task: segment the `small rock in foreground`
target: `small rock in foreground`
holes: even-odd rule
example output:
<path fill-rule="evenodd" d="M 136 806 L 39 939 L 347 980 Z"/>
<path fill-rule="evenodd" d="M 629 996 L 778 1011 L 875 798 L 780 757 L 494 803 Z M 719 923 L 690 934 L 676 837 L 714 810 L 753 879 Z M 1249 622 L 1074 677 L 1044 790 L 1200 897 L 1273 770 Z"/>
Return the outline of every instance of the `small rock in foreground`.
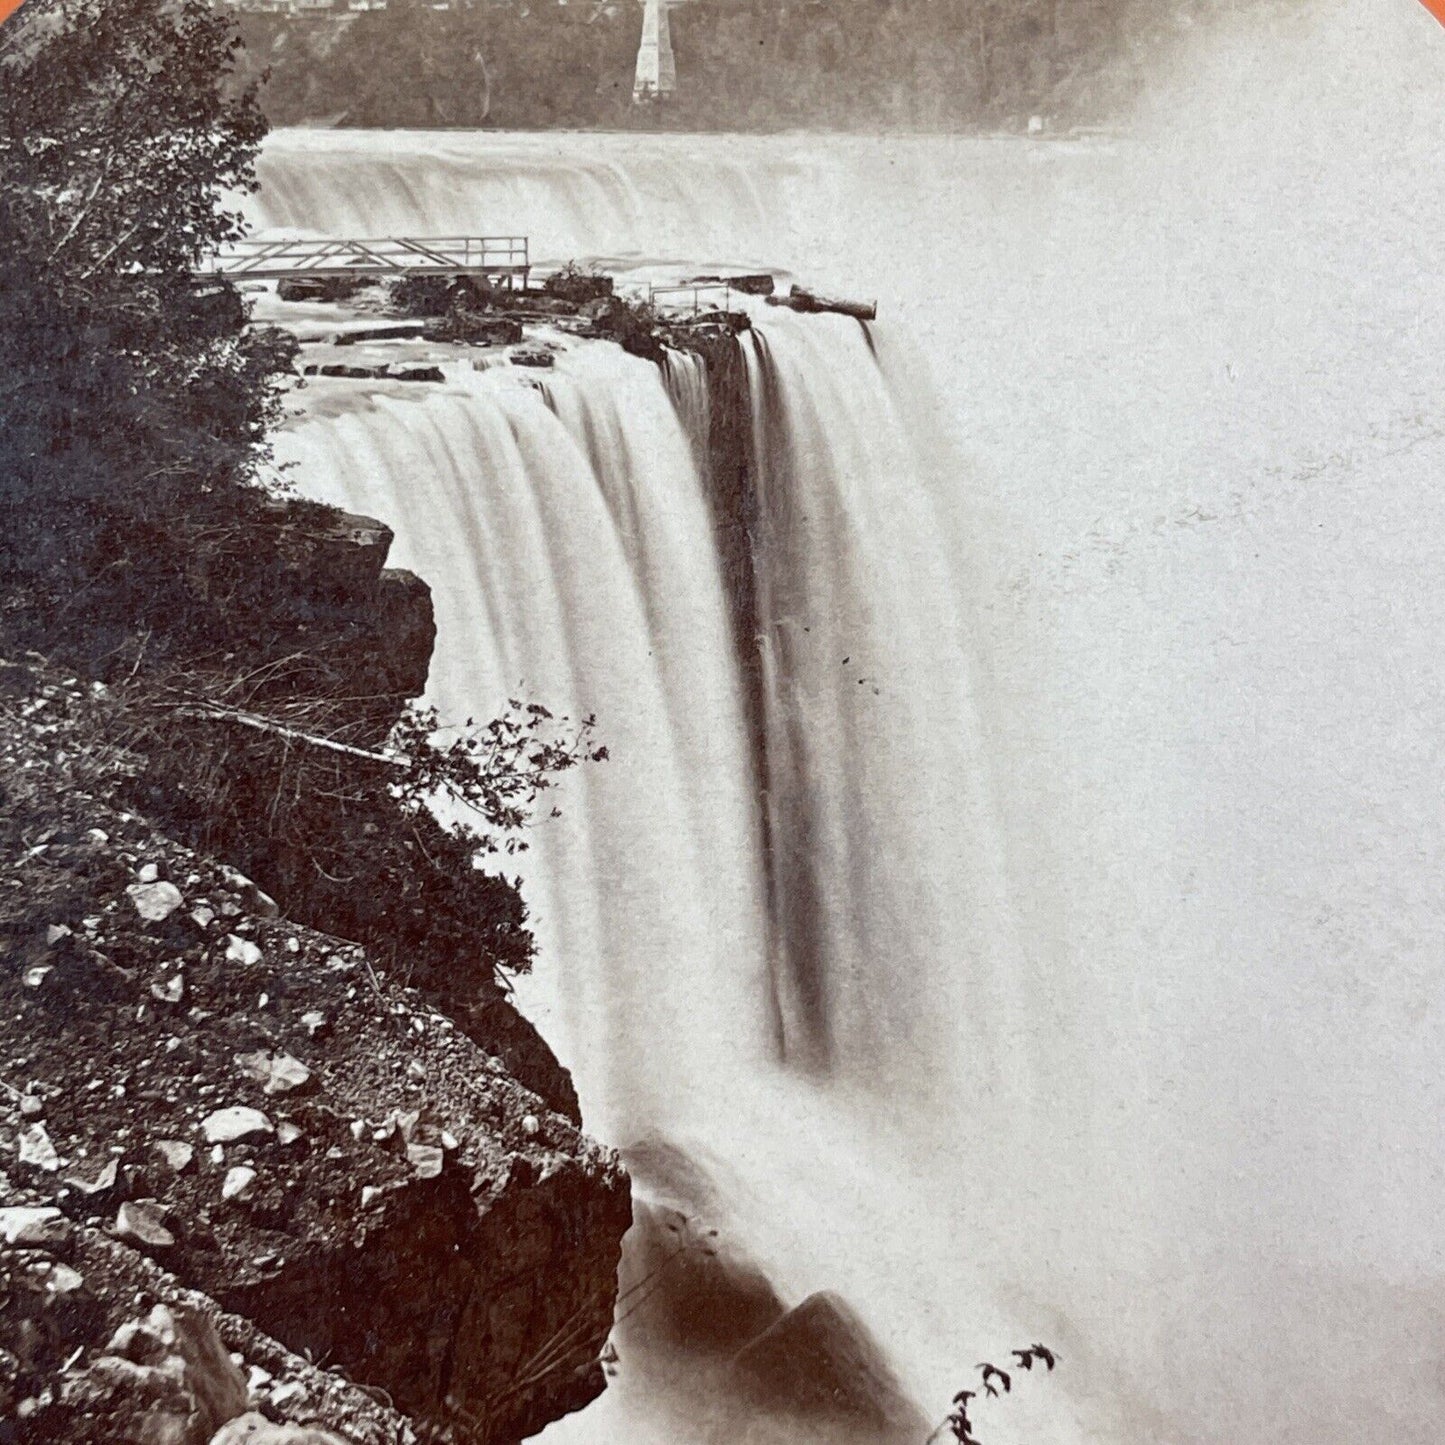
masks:
<path fill-rule="evenodd" d="M 59 1209 L 52 1206 L 12 1206 L 0 1208 L 0 1236 L 7 1245 L 35 1246 L 49 1242 L 56 1232 L 56 1227 L 62 1217 Z"/>
<path fill-rule="evenodd" d="M 168 881 L 131 884 L 126 890 L 140 916 L 148 922 L 163 922 L 182 905 L 183 899 L 179 890 Z"/>
<path fill-rule="evenodd" d="M 121 1239 L 150 1248 L 169 1248 L 175 1244 L 175 1236 L 164 1226 L 161 1210 L 153 1204 L 132 1201 L 121 1204 L 115 1222 L 115 1232 Z"/>
<path fill-rule="evenodd" d="M 187 1142 L 165 1139 L 155 1141 L 155 1150 L 162 1158 L 167 1166 L 175 1173 L 181 1173 L 189 1167 L 194 1157 L 194 1147 Z"/>
<path fill-rule="evenodd" d="M 47 1172 L 57 1172 L 60 1167 L 60 1159 L 43 1124 L 36 1122 L 20 1131 L 18 1156 L 20 1164 L 27 1164 Z"/>
<path fill-rule="evenodd" d="M 305 1086 L 311 1079 L 310 1070 L 298 1060 L 288 1054 L 257 1051 L 235 1056 L 235 1062 L 245 1074 L 263 1085 L 264 1092 L 270 1095 L 289 1093 Z"/>
<path fill-rule="evenodd" d="M 226 961 L 246 966 L 254 966 L 263 960 L 263 952 L 255 943 L 232 934 L 228 936 L 226 953 Z"/>
<path fill-rule="evenodd" d="M 243 1166 L 237 1166 L 229 1170 L 222 1184 L 222 1198 L 226 1201 L 243 1198 L 250 1191 L 257 1177 L 257 1170 Z"/>
<path fill-rule="evenodd" d="M 212 1113 L 203 1120 L 201 1126 L 206 1142 L 214 1144 L 227 1143 L 261 1135 L 270 1135 L 273 1131 L 273 1126 L 269 1118 L 259 1110 L 245 1106 L 232 1106 Z"/>

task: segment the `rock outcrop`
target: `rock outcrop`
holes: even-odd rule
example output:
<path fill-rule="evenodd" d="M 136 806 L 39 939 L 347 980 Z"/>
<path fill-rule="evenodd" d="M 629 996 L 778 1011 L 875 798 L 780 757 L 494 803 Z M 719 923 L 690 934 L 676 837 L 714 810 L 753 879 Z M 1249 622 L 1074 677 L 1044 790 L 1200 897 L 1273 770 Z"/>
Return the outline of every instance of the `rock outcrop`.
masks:
<path fill-rule="evenodd" d="M 424 690 L 436 633 L 429 587 L 414 574 L 386 567 L 394 533 L 380 521 L 297 500 L 269 499 L 253 505 L 247 517 L 187 540 L 183 567 L 185 592 L 168 622 L 180 632 L 191 622 L 205 656 L 225 646 L 225 660 L 238 676 L 272 680 L 268 691 L 279 696 L 300 690 L 347 700 L 347 722 L 354 740 L 384 738 L 408 700 Z M 252 702 L 268 693 L 265 683 L 246 689 Z"/>
<path fill-rule="evenodd" d="M 425 1424 L 419 1429 L 384 1403 L 380 1394 L 316 1367 L 206 1296 L 182 1286 L 175 1276 L 100 1230 L 71 1222 L 56 1209 L 31 1204 L 8 1207 L 50 1217 L 0 1251 L 0 1338 L 0 1421 L 10 1421 L 11 1439 L 34 1445 L 157 1445 L 207 1445 L 227 1432 L 254 1445 L 302 1445 L 287 1430 L 321 1435 L 305 1445 L 416 1445 L 435 1436 Z M 0 1171 L 0 1186 L 8 1199 L 37 1200 L 43 1196 Z M 261 1435 L 259 1420 L 276 1435 Z"/>

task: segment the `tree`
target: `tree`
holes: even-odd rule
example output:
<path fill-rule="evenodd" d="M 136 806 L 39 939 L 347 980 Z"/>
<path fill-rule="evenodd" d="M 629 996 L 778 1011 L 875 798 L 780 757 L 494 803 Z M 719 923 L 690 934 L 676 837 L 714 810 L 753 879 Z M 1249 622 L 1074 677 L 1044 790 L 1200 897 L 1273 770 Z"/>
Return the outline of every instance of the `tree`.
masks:
<path fill-rule="evenodd" d="M 433 746 L 434 716 L 405 710 L 395 672 L 377 662 L 388 632 L 372 595 L 326 579 L 327 508 L 270 496 L 257 480 L 280 397 L 273 376 L 294 361 L 295 341 L 251 324 L 242 296 L 224 279 L 195 277 L 199 261 L 243 232 L 237 199 L 255 186 L 254 162 L 266 128 L 252 87 L 233 83 L 240 42 L 232 22 L 208 0 L 32 0 L 0 37 L 0 652 L 28 646 L 113 683 L 90 743 L 122 781 L 128 803 L 255 876 L 297 918 L 368 945 L 374 960 L 472 1008 L 500 996 L 503 972 L 525 970 L 534 948 L 518 887 L 479 866 L 486 855 L 513 853 L 540 797 L 574 763 L 606 757 L 591 741 L 591 720 L 572 730 L 535 705 Z M 463 820 L 446 827 L 429 809 L 436 795 L 459 805 Z"/>
<path fill-rule="evenodd" d="M 254 160 L 266 126 L 252 90 L 226 91 L 238 43 L 232 22 L 206 0 L 30 0 L 0 33 L 0 368 L 0 574 L 6 578 L 4 629 L 35 646 L 49 620 L 115 604 L 106 584 L 128 568 L 160 563 L 180 549 L 160 536 L 178 517 L 192 521 L 249 482 L 276 398 L 267 375 L 289 355 L 275 336 L 247 331 L 247 309 L 232 285 L 192 278 L 198 259 L 242 232 L 235 199 L 254 186 Z"/>

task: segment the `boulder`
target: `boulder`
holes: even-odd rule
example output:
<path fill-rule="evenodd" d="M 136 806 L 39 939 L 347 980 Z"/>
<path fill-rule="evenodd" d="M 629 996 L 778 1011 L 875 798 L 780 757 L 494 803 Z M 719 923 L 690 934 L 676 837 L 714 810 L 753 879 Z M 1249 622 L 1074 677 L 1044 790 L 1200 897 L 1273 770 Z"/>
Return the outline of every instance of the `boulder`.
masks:
<path fill-rule="evenodd" d="M 61 1400 L 71 1414 L 89 1420 L 94 1439 L 122 1445 L 207 1445 L 218 1429 L 248 1408 L 247 1383 L 221 1342 L 210 1319 L 199 1310 L 182 1305 L 156 1304 L 145 1318 L 128 1321 L 115 1332 L 105 1350 L 81 1372 L 65 1378 Z"/>
<path fill-rule="evenodd" d="M 114 1226 L 117 1237 L 131 1244 L 147 1249 L 166 1249 L 175 1245 L 175 1236 L 165 1227 L 163 1213 L 152 1204 L 142 1201 L 127 1201 L 120 1205 Z"/>
<path fill-rule="evenodd" d="M 348 346 L 371 341 L 421 339 L 427 329 L 420 323 L 402 323 L 370 327 L 361 327 L 335 333 L 332 338 L 332 344 L 339 346 Z"/>
<path fill-rule="evenodd" d="M 276 1424 L 258 1412 L 250 1411 L 226 1424 L 212 1438 L 208 1445 L 348 1445 L 347 1441 L 330 1431 L 292 1424 Z"/>
<path fill-rule="evenodd" d="M 379 649 L 369 642 L 365 654 L 356 658 L 357 675 L 368 679 L 373 696 L 406 697 L 419 695 L 425 688 L 436 632 L 430 586 L 410 570 L 388 568 L 380 574 L 371 613 L 377 634 L 387 640 L 386 648 Z"/>
<path fill-rule="evenodd" d="M 200 1127 L 207 1143 L 222 1144 L 268 1136 L 275 1130 L 270 1118 L 259 1110 L 248 1106 L 231 1106 L 213 1112 L 203 1119 Z"/>
<path fill-rule="evenodd" d="M 326 377 L 352 379 L 386 379 L 389 374 L 389 367 L 385 365 L 369 366 L 334 364 L 324 364 L 319 367 L 319 376 Z"/>
<path fill-rule="evenodd" d="M 627 1326 L 628 1340 L 664 1345 L 690 1353 L 728 1358 L 782 1318 L 787 1309 L 764 1272 L 725 1237 L 723 1197 L 705 1169 L 684 1150 L 664 1139 L 651 1137 L 625 1150 L 623 1156 L 634 1182 L 634 1228 L 629 1238 L 620 1287 L 648 1289 L 646 1304 L 632 1312 Z"/>
<path fill-rule="evenodd" d="M 477 313 L 464 310 L 452 313 L 426 327 L 424 334 L 428 341 L 475 345 L 508 345 L 520 342 L 523 337 L 523 325 L 517 318 Z"/>
<path fill-rule="evenodd" d="M 126 890 L 137 912 L 148 922 L 163 922 L 183 904 L 182 893 L 172 884 L 164 881 L 148 881 L 130 885 Z"/>
<path fill-rule="evenodd" d="M 337 603 L 372 600 L 395 536 L 391 529 L 376 519 L 339 511 L 299 523 L 293 531 L 298 569 L 305 569 L 316 597 Z"/>
<path fill-rule="evenodd" d="M 731 1364 L 728 1383 L 743 1417 L 750 1413 L 766 1423 L 742 1427 L 731 1437 L 762 1441 L 860 1440 L 873 1445 L 917 1445 L 928 1437 L 932 1424 L 905 1392 L 875 1339 L 855 1312 L 837 1294 L 821 1293 L 808 1297 L 740 1351 Z"/>
<path fill-rule="evenodd" d="M 343 277 L 298 277 L 279 280 L 277 287 L 277 298 L 286 302 L 336 302 L 352 298 L 369 284 L 367 279 Z"/>

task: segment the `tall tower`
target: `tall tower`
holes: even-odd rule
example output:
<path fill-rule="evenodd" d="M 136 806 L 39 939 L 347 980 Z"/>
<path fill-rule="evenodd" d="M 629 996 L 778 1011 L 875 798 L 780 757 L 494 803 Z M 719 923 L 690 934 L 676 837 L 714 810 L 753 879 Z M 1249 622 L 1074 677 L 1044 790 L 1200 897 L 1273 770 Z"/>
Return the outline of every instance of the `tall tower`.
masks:
<path fill-rule="evenodd" d="M 638 53 L 634 91 L 634 103 L 650 103 L 673 94 L 676 89 L 676 71 L 670 36 L 668 0 L 646 0 L 641 42 Z"/>

